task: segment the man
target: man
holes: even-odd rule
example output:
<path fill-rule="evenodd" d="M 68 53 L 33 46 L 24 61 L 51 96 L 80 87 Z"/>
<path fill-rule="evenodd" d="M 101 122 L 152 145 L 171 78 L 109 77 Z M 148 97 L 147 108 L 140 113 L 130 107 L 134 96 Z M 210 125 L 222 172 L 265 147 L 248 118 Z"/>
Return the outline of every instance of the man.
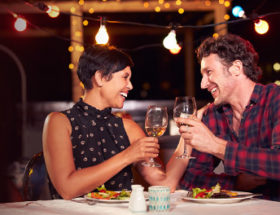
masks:
<path fill-rule="evenodd" d="M 253 192 L 261 192 L 267 198 L 280 201 L 280 88 L 274 84 L 262 85 L 257 82 L 262 73 L 258 65 L 258 55 L 251 44 L 238 36 L 230 34 L 216 38 L 207 38 L 200 46 L 197 51 L 197 57 L 201 64 L 201 88 L 209 91 L 214 99 L 214 102 L 206 107 L 201 122 L 198 118 L 192 119 L 179 119 L 179 123 L 184 123 L 189 126 L 180 126 L 181 138 L 188 146 L 195 159 L 186 162 L 187 168 L 180 182 L 180 186 L 187 189 L 194 187 L 211 187 L 218 182 L 226 189 L 232 189 L 247 190 Z M 219 175 L 214 173 L 215 168 L 222 159 L 225 173 Z"/>

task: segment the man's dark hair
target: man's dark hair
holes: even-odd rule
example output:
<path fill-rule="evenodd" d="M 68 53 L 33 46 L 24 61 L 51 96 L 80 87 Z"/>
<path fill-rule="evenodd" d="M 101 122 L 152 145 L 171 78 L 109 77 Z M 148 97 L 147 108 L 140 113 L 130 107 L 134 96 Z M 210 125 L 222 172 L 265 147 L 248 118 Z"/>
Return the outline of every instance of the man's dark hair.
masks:
<path fill-rule="evenodd" d="M 95 45 L 86 49 L 79 59 L 78 68 L 77 73 L 80 80 L 83 84 L 86 89 L 92 89 L 93 87 L 91 77 L 97 72 L 95 71 L 100 71 L 102 76 L 109 80 L 112 78 L 112 73 L 118 72 L 118 71 L 122 70 L 128 66 L 132 67 L 134 65 L 132 60 L 130 56 L 118 49 L 112 46 L 102 45 Z"/>
<path fill-rule="evenodd" d="M 210 37 L 203 41 L 196 51 L 198 61 L 201 62 L 202 58 L 210 55 L 211 54 L 217 54 L 221 58 L 222 62 L 225 66 L 230 67 L 235 60 L 240 60 L 243 64 L 244 72 L 246 76 L 255 82 L 259 80 L 262 74 L 262 70 L 258 65 L 259 56 L 250 42 L 236 35 L 230 34 L 220 36 L 217 38 Z"/>

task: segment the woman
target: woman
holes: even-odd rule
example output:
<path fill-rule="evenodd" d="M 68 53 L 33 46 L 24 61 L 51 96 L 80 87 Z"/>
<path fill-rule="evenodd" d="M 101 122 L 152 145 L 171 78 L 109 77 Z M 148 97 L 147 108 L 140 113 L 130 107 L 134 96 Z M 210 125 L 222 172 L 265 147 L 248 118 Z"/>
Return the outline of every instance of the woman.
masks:
<path fill-rule="evenodd" d="M 133 87 L 130 81 L 131 75 L 131 67 L 133 63 L 130 57 L 116 48 L 107 46 L 96 45 L 87 49 L 80 58 L 77 72 L 80 80 L 84 84 L 85 92 L 83 98 L 70 109 L 65 111 L 50 113 L 47 117 L 44 125 L 43 134 L 43 149 L 47 170 L 52 183 L 59 194 L 65 199 L 71 199 L 85 194 L 94 190 L 104 183 L 106 188 L 112 190 L 131 189 L 131 185 L 133 178 L 131 168 L 131 164 L 153 157 L 157 157 L 159 152 L 158 138 L 146 137 L 141 128 L 133 120 L 120 118 L 111 114 L 111 108 L 122 108 L 125 100 L 129 92 Z M 148 174 L 154 169 L 142 167 L 141 170 L 144 174 L 144 178 L 151 184 L 155 178 L 154 174 Z M 153 175 L 153 180 L 149 176 Z"/>

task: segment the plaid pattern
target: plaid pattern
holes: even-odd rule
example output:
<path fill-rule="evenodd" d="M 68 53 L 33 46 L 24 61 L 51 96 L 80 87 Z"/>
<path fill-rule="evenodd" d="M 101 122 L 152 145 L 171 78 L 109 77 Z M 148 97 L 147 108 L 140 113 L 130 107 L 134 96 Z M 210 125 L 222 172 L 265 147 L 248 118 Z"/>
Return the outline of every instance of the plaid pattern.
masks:
<path fill-rule="evenodd" d="M 220 161 L 219 159 L 209 154 L 203 153 L 194 150 L 192 155 L 197 158 L 190 161 L 188 168 L 181 180 L 180 184 L 183 188 L 188 189 L 195 187 L 204 187 L 208 188 L 214 185 L 218 182 L 226 189 L 234 189 L 236 177 L 240 172 L 245 172 L 265 177 L 268 179 L 266 185 L 257 188 L 254 192 L 259 192 L 263 193 L 265 198 L 280 201 L 280 87 L 274 84 L 270 84 L 266 85 L 256 84 L 252 95 L 250 101 L 245 110 L 242 117 L 239 130 L 239 134 L 236 134 L 232 128 L 233 111 L 229 105 L 215 106 L 212 103 L 204 114 L 203 121 L 214 134 L 219 137 L 228 141 L 224 159 L 225 173 L 218 175 L 212 172 Z"/>

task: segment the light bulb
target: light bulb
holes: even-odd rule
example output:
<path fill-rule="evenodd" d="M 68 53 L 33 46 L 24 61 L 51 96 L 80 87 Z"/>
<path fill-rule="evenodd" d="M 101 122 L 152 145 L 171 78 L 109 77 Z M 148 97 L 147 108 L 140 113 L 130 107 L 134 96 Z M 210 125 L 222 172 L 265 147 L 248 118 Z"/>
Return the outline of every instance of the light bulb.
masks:
<path fill-rule="evenodd" d="M 27 23 L 25 19 L 18 17 L 15 22 L 14 24 L 14 28 L 18 31 L 22 32 L 22 31 L 26 30 L 27 26 Z"/>
<path fill-rule="evenodd" d="M 236 17 L 244 17 L 245 16 L 245 12 L 241 6 L 237 5 L 238 6 L 233 7 L 232 12 L 233 16 Z"/>
<path fill-rule="evenodd" d="M 168 35 L 164 38 L 163 43 L 164 47 L 167 49 L 171 49 L 176 47 L 177 44 L 178 46 L 176 38 L 176 34 L 175 30 L 171 30 Z"/>
<path fill-rule="evenodd" d="M 259 20 L 258 21 L 254 23 L 255 29 L 255 31 L 259 34 L 263 34 L 267 33 L 268 29 L 269 31 L 269 26 L 268 22 L 267 22 L 264 20 L 261 19 Z"/>
<path fill-rule="evenodd" d="M 109 38 L 106 27 L 104 26 L 106 25 L 101 24 L 97 34 L 96 33 L 95 39 L 97 44 L 107 44 L 109 40 Z"/>
<path fill-rule="evenodd" d="M 181 50 L 181 48 L 177 43 L 177 46 L 169 50 L 170 52 L 170 53 L 174 54 L 178 54 Z"/>
<path fill-rule="evenodd" d="M 49 8 L 46 12 L 51 18 L 55 18 L 59 16 L 60 12 L 59 8 L 55 5 L 49 5 L 48 8 Z"/>

